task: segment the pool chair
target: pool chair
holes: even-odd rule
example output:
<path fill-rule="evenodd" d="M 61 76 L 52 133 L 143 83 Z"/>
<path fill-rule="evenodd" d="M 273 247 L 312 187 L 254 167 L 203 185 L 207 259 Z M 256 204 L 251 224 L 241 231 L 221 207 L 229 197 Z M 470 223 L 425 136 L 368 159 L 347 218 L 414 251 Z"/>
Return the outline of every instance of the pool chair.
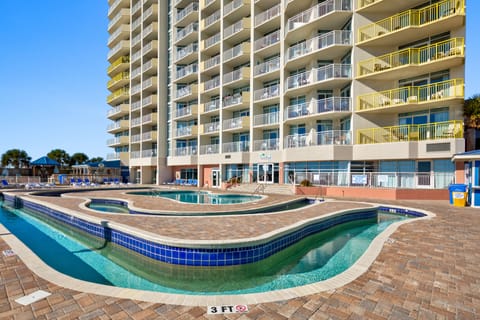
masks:
<path fill-rule="evenodd" d="M 10 187 L 10 186 L 7 180 L 3 179 L 1 181 L 1 187 L 4 188 Z"/>

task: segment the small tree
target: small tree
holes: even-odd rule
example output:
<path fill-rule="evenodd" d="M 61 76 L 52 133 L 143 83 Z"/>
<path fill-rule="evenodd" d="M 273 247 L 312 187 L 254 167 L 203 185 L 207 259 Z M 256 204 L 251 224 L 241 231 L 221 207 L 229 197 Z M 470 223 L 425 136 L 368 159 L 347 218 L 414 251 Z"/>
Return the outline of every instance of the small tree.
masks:
<path fill-rule="evenodd" d="M 464 122 L 465 124 L 464 135 L 466 147 L 466 151 L 470 151 L 477 148 L 477 132 L 480 128 L 480 95 L 476 94 L 470 98 L 465 100 L 464 105 Z"/>
<path fill-rule="evenodd" d="M 16 149 L 11 149 L 7 151 L 2 155 L 1 160 L 2 166 L 12 166 L 16 168 L 23 167 L 28 167 L 29 163 L 30 163 L 31 159 L 28 155 L 24 150 Z"/>
<path fill-rule="evenodd" d="M 96 163 L 102 162 L 104 159 L 101 157 L 94 157 L 88 160 L 91 162 Z"/>

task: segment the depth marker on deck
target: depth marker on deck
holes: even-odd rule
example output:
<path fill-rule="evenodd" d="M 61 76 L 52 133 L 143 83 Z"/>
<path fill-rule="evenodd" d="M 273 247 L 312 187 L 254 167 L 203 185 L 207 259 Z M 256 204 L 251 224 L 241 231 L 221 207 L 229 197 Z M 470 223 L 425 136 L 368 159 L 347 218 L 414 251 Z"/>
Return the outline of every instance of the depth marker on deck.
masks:
<path fill-rule="evenodd" d="M 39 290 L 20 298 L 16 299 L 15 301 L 20 304 L 25 306 L 33 303 L 47 297 L 51 295 L 51 293 L 41 290 Z"/>

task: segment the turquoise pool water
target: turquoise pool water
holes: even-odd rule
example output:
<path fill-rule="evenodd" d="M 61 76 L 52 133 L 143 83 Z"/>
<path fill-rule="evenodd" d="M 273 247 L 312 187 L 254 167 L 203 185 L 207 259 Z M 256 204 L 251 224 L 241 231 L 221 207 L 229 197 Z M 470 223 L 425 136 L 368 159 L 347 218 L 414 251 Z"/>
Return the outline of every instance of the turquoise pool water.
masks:
<path fill-rule="evenodd" d="M 170 265 L 156 262 L 101 240 L 70 229 L 54 221 L 43 221 L 29 213 L 19 210 L 12 211 L 0 208 L 0 222 L 31 249 L 44 261 L 58 271 L 82 280 L 121 287 L 172 293 L 197 294 L 239 294 L 261 292 L 298 286 L 324 280 L 341 273 L 353 264 L 364 252 L 372 240 L 390 224 L 407 218 L 401 216 L 380 213 L 379 218 L 347 223 L 309 237 L 286 249 L 260 262 L 245 265 L 229 267 L 191 267 Z"/>
<path fill-rule="evenodd" d="M 195 204 L 237 204 L 255 201 L 259 200 L 263 197 L 254 195 L 232 194 L 219 194 L 207 192 L 199 191 L 189 191 L 180 190 L 176 191 L 148 191 L 132 192 L 129 194 L 143 195 L 166 198 L 186 203 Z"/>

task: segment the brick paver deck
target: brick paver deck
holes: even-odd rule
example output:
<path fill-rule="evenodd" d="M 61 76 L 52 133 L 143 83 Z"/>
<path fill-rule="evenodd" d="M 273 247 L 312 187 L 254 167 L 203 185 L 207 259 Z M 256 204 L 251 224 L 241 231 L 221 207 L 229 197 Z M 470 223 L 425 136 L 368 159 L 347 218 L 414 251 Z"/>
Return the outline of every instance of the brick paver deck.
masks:
<path fill-rule="evenodd" d="M 249 313 L 240 315 L 211 316 L 206 314 L 206 307 L 190 307 L 138 301 L 84 293 L 61 287 L 42 279 L 29 270 L 18 256 L 0 257 L 0 319 L 220 319 L 224 318 L 233 319 L 480 319 L 480 249 L 480 210 L 472 208 L 456 208 L 443 201 L 403 201 L 389 203 L 428 210 L 436 214 L 435 218 L 402 225 L 385 244 L 380 254 L 367 272 L 343 287 L 298 298 L 267 303 L 249 305 Z M 13 300 L 40 289 L 51 292 L 51 296 L 27 306 L 22 306 Z M 9 248 L 0 237 L 0 252 Z"/>

